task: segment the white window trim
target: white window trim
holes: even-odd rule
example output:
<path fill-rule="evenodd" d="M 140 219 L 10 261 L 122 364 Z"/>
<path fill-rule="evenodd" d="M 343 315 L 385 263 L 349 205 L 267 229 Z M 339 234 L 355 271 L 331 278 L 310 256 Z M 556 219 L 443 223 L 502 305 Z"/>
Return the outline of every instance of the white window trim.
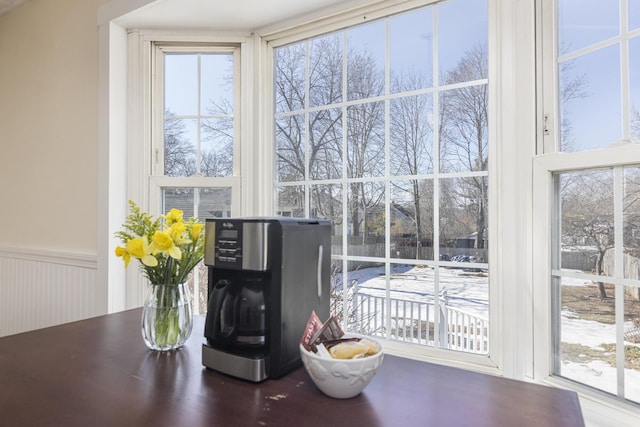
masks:
<path fill-rule="evenodd" d="M 536 127 L 535 92 L 534 5 L 501 0 L 489 0 L 489 53 L 490 111 L 493 118 L 489 126 L 490 141 L 489 184 L 491 192 L 495 194 L 490 200 L 490 241 L 495 242 L 489 246 L 491 263 L 490 296 L 491 349 L 488 357 L 434 349 L 427 349 L 392 341 L 384 342 L 388 351 L 411 358 L 426 360 L 523 379 L 533 377 L 533 364 L 531 330 L 532 304 L 531 295 L 531 195 L 531 159 L 534 153 Z M 283 31 L 270 31 L 262 35 L 267 44 L 267 56 L 271 58 L 275 47 L 398 12 L 433 3 L 432 1 L 413 1 L 400 4 L 395 3 L 385 8 L 367 7 L 352 11 L 341 17 L 332 16 L 317 22 L 312 26 L 289 27 Z M 267 134 L 272 135 L 272 111 L 263 111 L 263 121 L 270 126 Z M 518 42 L 530 49 L 530 56 L 514 55 L 519 48 Z M 271 63 L 268 79 L 273 79 Z M 266 99 L 273 99 L 270 90 Z M 519 282 L 520 288 L 510 285 Z M 509 319 L 508 328 L 503 319 Z M 518 109 L 502 106 L 518 106 Z M 270 145 L 273 151 L 273 140 Z"/>
<path fill-rule="evenodd" d="M 150 178 L 152 171 L 150 159 L 152 136 L 150 62 L 151 42 L 183 42 L 240 45 L 240 79 L 241 91 L 236 120 L 239 124 L 240 144 L 238 156 L 241 160 L 239 167 L 240 177 L 217 178 L 216 184 L 231 187 L 234 194 L 232 210 L 234 215 L 259 215 L 260 192 L 239 191 L 243 188 L 252 188 L 259 180 L 260 169 L 254 166 L 260 163 L 264 151 L 252 149 L 261 133 L 259 126 L 253 126 L 255 102 L 254 86 L 259 76 L 253 74 L 256 38 L 250 34 L 182 31 L 129 31 L 108 18 L 99 15 L 101 55 L 100 80 L 100 112 L 98 224 L 98 276 L 107 301 L 107 313 L 141 306 L 145 295 L 144 281 L 135 267 L 123 271 L 121 261 L 112 256 L 118 241 L 112 236 L 120 227 L 128 213 L 128 200 L 135 200 L 144 210 L 155 213 L 160 203 L 152 194 L 157 191 L 157 184 L 183 186 L 179 179 L 161 177 L 166 181 Z M 211 179 L 203 178 L 201 184 L 211 186 Z"/>
<path fill-rule="evenodd" d="M 640 144 L 626 144 L 605 149 L 573 153 L 555 153 L 536 156 L 533 162 L 534 188 L 534 218 L 533 229 L 534 241 L 533 262 L 536 267 L 534 271 L 534 316 L 535 380 L 553 386 L 572 389 L 579 392 L 584 411 L 589 413 L 589 419 L 597 420 L 605 425 L 633 425 L 640 422 L 638 412 L 633 410 L 630 404 L 626 404 L 608 394 L 564 378 L 552 375 L 553 349 L 551 290 L 550 280 L 552 264 L 550 250 L 552 242 L 552 231 L 553 227 L 552 208 L 554 193 L 553 176 L 555 172 L 636 164 L 640 162 Z"/>
<path fill-rule="evenodd" d="M 625 403 L 606 393 L 552 374 L 553 364 L 553 339 L 551 279 L 552 260 L 550 250 L 553 240 L 552 229 L 554 225 L 553 210 L 554 191 L 553 174 L 557 172 L 604 167 L 621 166 L 640 163 L 640 144 L 622 144 L 603 149 L 572 153 L 559 151 L 557 138 L 559 118 L 558 106 L 558 82 L 555 70 L 555 59 L 557 55 L 556 32 L 545 30 L 543 23 L 555 22 L 554 0 L 538 0 L 536 5 L 538 17 L 537 24 L 539 48 L 536 53 L 538 64 L 538 84 L 546 91 L 538 93 L 538 132 L 537 147 L 540 154 L 533 158 L 533 255 L 533 291 L 534 311 L 533 316 L 534 380 L 553 386 L 575 390 L 579 395 L 585 419 L 596 425 L 636 425 L 640 423 L 640 416 L 630 403 Z"/>

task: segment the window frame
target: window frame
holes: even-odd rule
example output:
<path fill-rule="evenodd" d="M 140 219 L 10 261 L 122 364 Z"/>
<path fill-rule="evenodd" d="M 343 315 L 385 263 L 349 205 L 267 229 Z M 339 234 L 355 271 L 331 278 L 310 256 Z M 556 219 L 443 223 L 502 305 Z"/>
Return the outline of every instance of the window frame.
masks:
<path fill-rule="evenodd" d="M 250 87 L 252 82 L 248 81 L 248 68 L 251 64 L 252 39 L 244 35 L 222 35 L 214 33 L 198 33 L 183 31 L 135 30 L 127 34 L 129 88 L 127 92 L 128 116 L 126 156 L 127 161 L 126 200 L 136 200 L 142 209 L 154 215 L 162 215 L 162 188 L 193 187 L 230 188 L 232 193 L 231 213 L 235 216 L 244 215 L 243 206 L 254 204 L 241 189 L 246 188 L 248 180 L 255 180 L 255 173 L 245 166 L 252 163 L 249 158 L 251 133 L 246 131 L 246 120 L 242 120 L 249 115 L 249 103 L 246 99 L 248 92 L 244 87 Z M 164 163 L 162 156 L 155 154 L 159 144 L 163 148 L 164 141 L 163 134 L 164 110 L 162 72 L 157 76 L 158 68 L 163 69 L 162 61 L 157 61 L 158 49 L 169 49 L 173 51 L 201 49 L 205 51 L 232 51 L 234 55 L 234 84 L 237 88 L 234 95 L 234 111 L 235 129 L 233 175 L 224 177 L 171 177 L 163 175 Z M 125 273 L 126 307 L 137 307 L 144 301 L 146 288 L 144 279 L 136 269 L 127 269 Z M 248 159 L 242 162 L 243 152 Z"/>
<path fill-rule="evenodd" d="M 557 69 L 556 0 L 538 0 L 536 7 L 537 48 L 538 122 L 537 152 L 533 159 L 533 247 L 532 262 L 536 267 L 533 271 L 533 316 L 534 379 L 553 386 L 576 390 L 591 413 L 591 419 L 607 424 L 616 420 L 620 423 L 636 423 L 638 415 L 633 411 L 634 403 L 622 401 L 615 396 L 570 379 L 554 375 L 555 351 L 557 346 L 555 330 L 559 326 L 554 323 L 559 314 L 559 308 L 554 302 L 557 298 L 552 285 L 555 276 L 552 271 L 554 257 L 559 256 L 553 243 L 558 241 L 557 229 L 558 222 L 557 190 L 554 177 L 556 173 L 603 168 L 621 167 L 640 164 L 640 144 L 629 143 L 631 138 L 623 138 L 623 143 L 602 148 L 573 152 L 560 152 L 559 98 L 560 93 Z M 622 109 L 624 134 L 628 136 L 629 128 L 628 101 Z M 616 284 L 616 299 L 621 298 L 622 289 L 619 285 L 620 280 L 608 276 L 608 281 Z M 622 94 L 625 86 L 623 81 Z"/>
<path fill-rule="evenodd" d="M 530 291 L 509 288 L 504 284 L 514 279 L 530 285 L 531 263 L 517 258 L 517 253 L 522 250 L 522 245 L 532 240 L 526 227 L 531 215 L 525 212 L 530 202 L 513 205 L 510 201 L 516 189 L 514 183 L 528 183 L 531 179 L 531 159 L 535 145 L 535 105 L 533 47 L 530 56 L 523 59 L 516 58 L 509 53 L 513 47 L 499 42 L 500 35 L 520 33 L 521 42 L 534 44 L 534 5 L 513 4 L 507 1 L 488 0 L 489 102 L 489 152 L 493 154 L 488 169 L 491 194 L 489 200 L 489 212 L 493 212 L 488 224 L 489 238 L 489 258 L 497 261 L 489 281 L 490 352 L 488 356 L 453 352 L 437 348 L 427 348 L 399 342 L 385 341 L 385 346 L 390 352 L 413 358 L 469 368 L 494 374 L 507 374 L 518 378 L 533 377 L 533 365 L 531 336 L 525 333 L 518 336 L 504 336 L 513 327 L 530 328 L 532 308 L 526 296 Z M 424 0 L 354 10 L 341 15 L 319 20 L 315 24 L 261 34 L 267 48 L 269 80 L 273 81 L 273 66 L 274 48 L 291 43 L 434 3 Z M 270 150 L 275 153 L 273 121 L 273 93 L 271 87 L 267 92 L 270 105 L 263 113 L 264 121 L 269 124 Z M 515 117 L 508 106 L 524 100 L 525 109 L 532 114 Z M 503 142 L 511 139 L 529 141 L 531 149 L 523 149 Z M 501 321 L 507 318 L 517 318 L 516 325 L 505 326 Z M 506 181 L 501 178 L 506 170 L 518 179 Z M 519 303 L 507 306 L 501 302 L 515 297 Z M 507 224 L 512 234 L 499 231 L 501 224 Z M 270 211 L 275 213 L 275 193 L 270 201 Z M 518 72 L 505 83 L 499 77 Z M 517 159 L 518 166 L 507 165 L 513 158 Z M 515 234 L 522 240 L 518 244 L 511 238 Z M 503 20 L 507 14 L 511 20 Z M 501 152 L 504 146 L 507 155 Z M 519 221 L 522 216 L 526 221 Z"/>
<path fill-rule="evenodd" d="M 236 44 L 200 43 L 176 42 L 170 43 L 154 40 L 151 45 L 152 90 L 151 103 L 151 143 L 148 159 L 150 163 L 149 188 L 149 210 L 155 214 L 161 214 L 162 198 L 161 193 L 164 188 L 230 188 L 232 193 L 231 213 L 239 216 L 241 181 L 240 166 L 241 162 L 240 153 L 241 140 L 239 127 L 240 85 L 241 66 L 240 55 L 240 46 Z M 234 133 L 233 156 L 233 172 L 231 176 L 217 177 L 209 177 L 198 175 L 187 177 L 176 177 L 164 175 L 164 66 L 163 56 L 166 53 L 232 53 L 234 58 Z"/>

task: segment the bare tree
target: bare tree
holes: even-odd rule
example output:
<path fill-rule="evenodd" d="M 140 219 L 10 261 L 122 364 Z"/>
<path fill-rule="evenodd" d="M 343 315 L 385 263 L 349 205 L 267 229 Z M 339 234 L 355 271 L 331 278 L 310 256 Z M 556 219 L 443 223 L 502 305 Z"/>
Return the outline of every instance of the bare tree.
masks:
<path fill-rule="evenodd" d="M 631 118 L 631 136 L 640 139 L 640 110 L 639 110 L 634 106 L 632 107 Z"/>
<path fill-rule="evenodd" d="M 170 176 L 191 176 L 195 171 L 193 158 L 195 154 L 195 148 L 189 140 L 185 126 L 184 121 L 180 119 L 166 119 L 164 123 L 164 174 Z M 167 110 L 164 117 L 169 117 L 173 116 L 172 112 Z"/>
<path fill-rule="evenodd" d="M 390 133 L 391 155 L 390 160 L 392 171 L 395 175 L 415 175 L 433 172 L 434 162 L 432 151 L 433 142 L 432 95 L 413 95 L 395 99 L 390 102 Z M 430 185 L 431 191 L 425 194 L 425 188 L 418 179 L 408 180 L 407 185 L 394 184 L 397 189 L 408 193 L 413 203 L 413 209 L 403 211 L 415 220 L 416 252 L 416 257 L 419 257 L 419 248 L 420 244 L 426 236 L 428 230 L 433 232 L 433 226 L 428 214 L 433 209 L 424 209 L 422 197 L 433 198 L 432 184 Z M 402 74 L 394 75 L 391 80 L 391 91 L 395 93 L 408 92 L 426 87 L 428 75 L 412 70 Z M 423 199 L 428 203 L 429 199 Z"/>
<path fill-rule="evenodd" d="M 595 274 L 600 275 L 604 273 L 604 260 L 606 252 L 614 247 L 613 183 L 611 170 L 593 170 L 571 173 L 562 176 L 565 182 L 562 186 L 563 190 L 561 199 L 562 209 L 562 237 L 564 245 L 593 247 L 595 251 Z M 603 299 L 607 298 L 606 290 L 603 282 L 598 282 L 599 297 Z"/>
<path fill-rule="evenodd" d="M 488 92 L 486 83 L 476 84 L 472 83 L 442 93 L 440 117 L 441 121 L 440 145 L 441 149 L 441 166 L 444 171 L 487 171 L 488 159 L 488 139 L 487 135 L 488 123 Z M 488 195 L 487 180 L 483 177 L 462 178 L 459 197 L 466 202 L 464 206 L 474 210 L 477 248 L 484 248 L 486 225 L 486 212 L 488 204 Z M 486 78 L 488 74 L 487 48 L 481 45 L 476 45 L 463 56 L 457 65 L 444 75 L 444 83 L 449 84 L 464 82 L 472 82 Z"/>
<path fill-rule="evenodd" d="M 588 80 L 585 73 L 575 74 L 574 70 L 575 66 L 575 59 L 560 63 L 558 68 L 559 74 L 559 83 L 560 89 L 559 93 L 560 113 L 560 133 L 559 137 L 560 141 L 560 150 L 566 152 L 577 151 L 579 148 L 579 143 L 575 139 L 573 132 L 573 121 L 572 123 L 568 108 L 572 101 L 585 98 L 589 96 L 587 89 L 588 85 Z M 563 53 L 570 51 L 570 46 L 564 45 L 560 47 Z"/>

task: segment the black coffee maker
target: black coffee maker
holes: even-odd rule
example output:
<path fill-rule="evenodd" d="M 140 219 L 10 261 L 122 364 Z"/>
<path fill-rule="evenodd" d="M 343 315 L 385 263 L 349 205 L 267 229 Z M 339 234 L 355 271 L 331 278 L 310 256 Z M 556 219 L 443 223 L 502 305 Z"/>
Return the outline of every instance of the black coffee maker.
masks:
<path fill-rule="evenodd" d="M 330 279 L 330 222 L 323 220 L 266 217 L 262 218 L 207 219 L 205 226 L 205 263 L 208 267 L 208 308 L 205 326 L 206 341 L 202 349 L 203 366 L 256 383 L 269 378 L 277 378 L 300 366 L 299 343 L 310 314 L 314 310 L 322 320 L 329 317 Z"/>

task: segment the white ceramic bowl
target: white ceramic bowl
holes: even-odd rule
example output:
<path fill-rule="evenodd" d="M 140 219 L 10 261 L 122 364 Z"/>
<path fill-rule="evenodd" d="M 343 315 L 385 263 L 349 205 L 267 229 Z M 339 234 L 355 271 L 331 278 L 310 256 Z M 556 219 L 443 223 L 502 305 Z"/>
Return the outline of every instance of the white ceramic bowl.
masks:
<path fill-rule="evenodd" d="M 356 359 L 336 359 L 323 357 L 308 351 L 300 344 L 300 350 L 302 362 L 307 372 L 316 386 L 325 394 L 333 398 L 346 399 L 354 397 L 361 393 L 374 376 L 383 359 L 382 347 L 379 342 L 369 337 L 352 334 L 345 334 L 345 337 L 360 337 L 373 341 L 378 348 L 378 352 L 374 355 Z"/>

